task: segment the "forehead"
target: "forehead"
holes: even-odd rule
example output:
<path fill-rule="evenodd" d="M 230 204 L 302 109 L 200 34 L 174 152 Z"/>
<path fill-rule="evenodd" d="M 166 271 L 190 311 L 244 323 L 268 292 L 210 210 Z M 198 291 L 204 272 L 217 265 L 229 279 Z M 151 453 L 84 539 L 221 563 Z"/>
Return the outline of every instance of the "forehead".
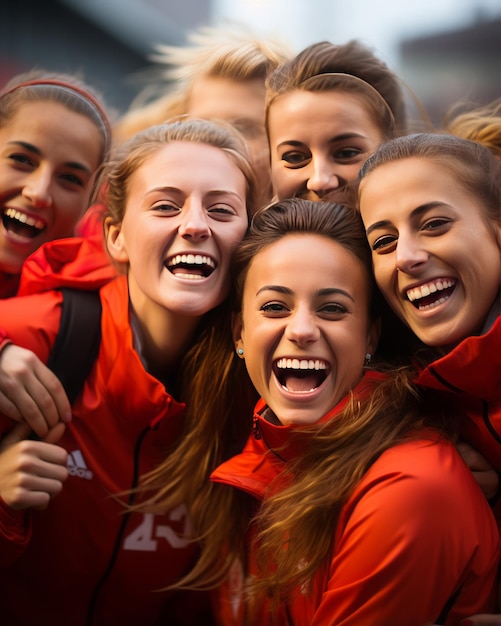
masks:
<path fill-rule="evenodd" d="M 313 92 L 297 89 L 279 97 L 270 105 L 269 114 L 269 130 L 271 135 L 277 129 L 288 129 L 289 133 L 302 131 L 308 134 L 308 126 L 323 124 L 337 130 L 352 131 L 362 129 L 367 129 L 381 131 L 371 107 L 361 96 L 354 94 L 336 90 Z"/>
<path fill-rule="evenodd" d="M 206 77 L 195 80 L 190 92 L 189 113 L 190 117 L 197 117 L 205 119 L 222 119 L 230 122 L 243 118 L 255 119 L 264 125 L 264 100 L 265 90 L 263 82 L 257 79 L 242 81 L 227 78 L 211 77 Z"/>
<path fill-rule="evenodd" d="M 407 219 L 412 211 L 418 207 L 425 206 L 431 203 L 440 203 L 461 211 L 473 219 L 484 218 L 485 211 L 478 198 L 463 183 L 460 173 L 454 169 L 454 163 L 446 164 L 442 159 L 423 157 L 408 157 L 402 159 L 385 163 L 377 167 L 361 180 L 359 192 L 360 210 L 367 226 L 367 219 L 384 219 L 389 216 L 393 220 Z"/>
<path fill-rule="evenodd" d="M 254 256 L 248 271 L 248 280 L 254 284 L 259 283 L 268 283 L 281 280 L 302 289 L 332 287 L 334 282 L 348 285 L 356 282 L 361 276 L 365 276 L 365 269 L 362 263 L 352 252 L 336 241 L 324 235 L 304 233 L 292 233 L 266 246 Z"/>
<path fill-rule="evenodd" d="M 91 170 L 97 167 L 102 148 L 103 139 L 99 130 L 92 120 L 86 116 L 68 109 L 64 104 L 45 100 L 22 102 L 18 107 L 13 117 L 6 122 L 0 123 L 0 137 L 2 141 L 25 141 L 43 150 L 49 146 L 67 160 L 86 160 Z"/>
<path fill-rule="evenodd" d="M 419 192 L 423 197 L 437 192 L 466 193 L 467 191 L 457 173 L 440 159 L 413 156 L 387 162 L 380 165 L 363 177 L 360 183 L 360 197 L 362 198 L 369 193 L 379 195 L 383 199 L 392 200 L 393 194 L 397 191 L 403 193 L 407 190 L 414 193 Z M 388 193 L 390 189 L 392 193 Z"/>
<path fill-rule="evenodd" d="M 192 188 L 199 186 L 210 187 L 214 189 L 236 189 L 245 196 L 246 181 L 244 175 L 233 160 L 221 149 L 205 143 L 194 141 L 172 141 L 162 146 L 152 154 L 148 156 L 131 176 L 131 186 L 138 184 L 153 184 L 157 186 L 176 184 L 188 186 Z"/>

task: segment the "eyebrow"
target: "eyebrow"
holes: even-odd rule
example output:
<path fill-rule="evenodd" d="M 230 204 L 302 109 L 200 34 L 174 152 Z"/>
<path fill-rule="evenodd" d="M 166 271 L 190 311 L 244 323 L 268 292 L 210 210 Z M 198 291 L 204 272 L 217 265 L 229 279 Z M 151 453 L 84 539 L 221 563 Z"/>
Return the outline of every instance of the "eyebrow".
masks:
<path fill-rule="evenodd" d="M 368 139 L 363 135 L 354 132 L 352 133 L 346 133 L 334 136 L 328 139 L 328 143 L 332 143 L 349 139 Z M 305 141 L 291 140 L 286 140 L 277 145 L 277 149 L 285 145 L 293 146 L 298 147 L 305 145 Z"/>
<path fill-rule="evenodd" d="M 41 150 L 37 147 L 27 142 L 23 141 L 11 141 L 6 144 L 11 145 L 19 146 L 39 156 L 43 156 Z M 87 167 L 81 163 L 77 162 L 69 161 L 64 163 L 65 166 L 74 169 L 86 172 L 88 175 L 92 175 L 92 171 Z"/>
<path fill-rule="evenodd" d="M 156 193 L 160 192 L 164 192 L 174 193 L 180 195 L 187 195 L 181 189 L 167 185 L 165 186 L 156 187 L 146 192 L 145 196 Z M 239 194 L 233 191 L 224 189 L 222 190 L 211 190 L 204 195 L 209 197 L 216 196 L 229 195 L 233 196 L 241 201 L 245 201 Z"/>
<path fill-rule="evenodd" d="M 265 291 L 273 291 L 287 295 L 293 295 L 293 291 L 286 287 L 278 285 L 266 285 L 257 290 L 256 296 Z M 324 288 L 319 290 L 316 294 L 318 296 L 325 296 L 341 294 L 347 297 L 354 302 L 354 298 L 346 291 L 342 289 L 338 288 Z"/>
<path fill-rule="evenodd" d="M 437 207 L 445 206 L 449 206 L 448 204 L 443 202 L 437 201 L 434 201 L 421 205 L 417 207 L 411 211 L 410 216 L 412 218 L 418 217 L 430 210 Z M 381 220 L 373 224 L 366 229 L 366 235 L 368 235 L 375 230 L 389 226 L 391 226 L 391 220 Z"/>

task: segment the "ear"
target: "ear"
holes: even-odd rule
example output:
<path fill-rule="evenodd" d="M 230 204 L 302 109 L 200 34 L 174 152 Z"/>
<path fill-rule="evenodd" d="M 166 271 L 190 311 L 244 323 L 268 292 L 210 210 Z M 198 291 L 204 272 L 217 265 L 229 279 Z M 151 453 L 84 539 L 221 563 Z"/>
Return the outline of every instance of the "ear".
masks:
<path fill-rule="evenodd" d="M 238 349 L 244 349 L 244 342 L 242 336 L 243 325 L 242 322 L 242 317 L 241 313 L 237 313 L 232 315 L 232 334 L 235 347 L 235 350 L 238 351 Z"/>
<path fill-rule="evenodd" d="M 112 223 L 111 218 L 105 218 L 105 224 L 106 242 L 108 251 L 113 260 L 118 263 L 128 263 L 129 259 L 123 235 L 121 229 L 121 224 Z"/>
<path fill-rule="evenodd" d="M 381 328 L 382 326 L 380 317 L 378 319 L 372 322 L 369 328 L 367 339 L 367 353 L 373 355 L 375 354 L 379 341 L 381 333 Z"/>

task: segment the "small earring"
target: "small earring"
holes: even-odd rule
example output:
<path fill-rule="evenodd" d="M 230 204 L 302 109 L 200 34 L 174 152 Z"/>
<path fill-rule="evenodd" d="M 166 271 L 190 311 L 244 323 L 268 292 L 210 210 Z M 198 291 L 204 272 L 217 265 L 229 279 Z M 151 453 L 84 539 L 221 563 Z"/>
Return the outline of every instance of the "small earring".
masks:
<path fill-rule="evenodd" d="M 368 352 L 365 356 L 365 366 L 368 366 L 370 364 L 372 357 L 373 356 L 369 353 Z"/>
<path fill-rule="evenodd" d="M 238 348 L 237 351 L 238 356 L 242 357 L 244 354 L 244 350 L 242 348 Z"/>

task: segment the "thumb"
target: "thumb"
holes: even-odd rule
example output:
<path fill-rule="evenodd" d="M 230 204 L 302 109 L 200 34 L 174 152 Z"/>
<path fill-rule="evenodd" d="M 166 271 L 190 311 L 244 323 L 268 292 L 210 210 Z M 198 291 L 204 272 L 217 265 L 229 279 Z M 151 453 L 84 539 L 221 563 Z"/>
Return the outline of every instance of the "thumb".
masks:
<path fill-rule="evenodd" d="M 47 443 L 56 444 L 61 438 L 64 433 L 66 428 L 66 424 L 62 422 L 58 422 L 56 425 L 51 428 L 47 434 L 42 440 Z"/>

